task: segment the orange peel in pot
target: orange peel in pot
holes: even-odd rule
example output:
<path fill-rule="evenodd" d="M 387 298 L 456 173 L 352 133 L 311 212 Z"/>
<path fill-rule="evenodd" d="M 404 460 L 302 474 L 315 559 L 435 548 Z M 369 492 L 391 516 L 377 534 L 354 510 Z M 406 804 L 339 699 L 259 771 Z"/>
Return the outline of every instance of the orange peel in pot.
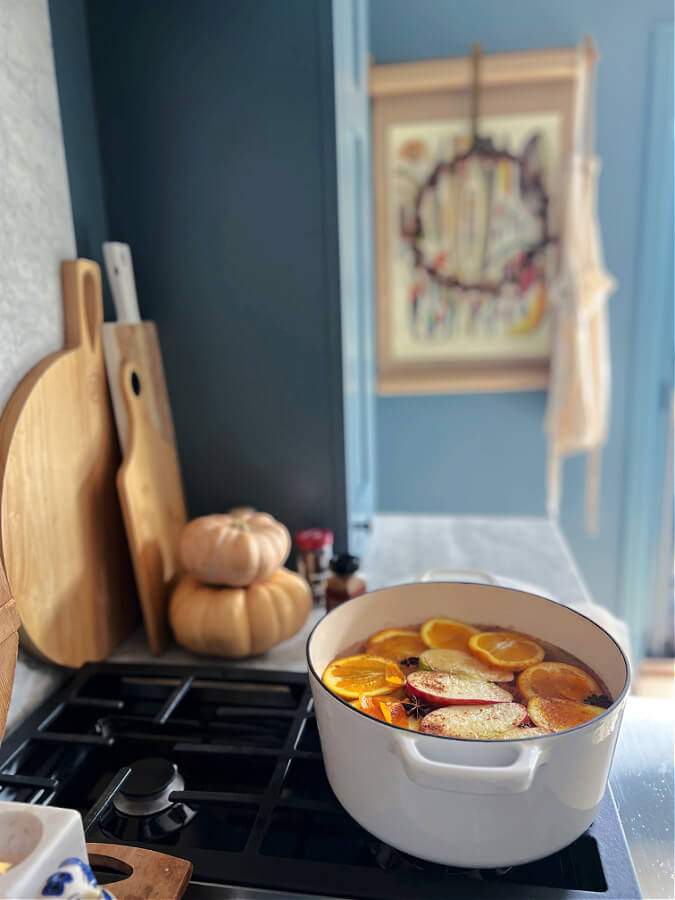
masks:
<path fill-rule="evenodd" d="M 401 727 L 408 728 L 408 718 L 403 705 L 398 699 L 393 699 L 389 694 L 385 697 L 367 697 L 363 695 L 350 703 L 353 707 L 381 721 Z"/>

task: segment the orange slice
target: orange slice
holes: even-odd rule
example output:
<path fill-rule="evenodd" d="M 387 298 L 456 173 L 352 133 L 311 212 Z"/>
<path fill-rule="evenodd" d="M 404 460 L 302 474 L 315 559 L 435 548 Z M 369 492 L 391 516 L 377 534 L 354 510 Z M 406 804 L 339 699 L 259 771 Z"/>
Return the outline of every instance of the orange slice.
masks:
<path fill-rule="evenodd" d="M 556 732 L 563 731 L 587 722 L 605 712 L 604 708 L 572 700 L 536 697 L 528 702 L 528 714 L 535 725 Z"/>
<path fill-rule="evenodd" d="M 384 721 L 384 717 L 378 699 L 379 698 L 362 696 L 361 697 L 349 702 L 353 707 L 369 715 L 382 721 Z"/>
<path fill-rule="evenodd" d="M 399 727 L 408 728 L 408 718 L 402 703 L 398 702 L 392 703 L 386 703 L 380 702 L 380 706 L 385 722 Z"/>
<path fill-rule="evenodd" d="M 361 654 L 336 660 L 329 664 L 323 675 L 323 681 L 327 687 L 339 696 L 346 699 L 358 698 L 362 696 L 369 697 L 387 694 L 404 684 L 405 678 L 399 667 L 386 658 L 365 654 Z"/>
<path fill-rule="evenodd" d="M 371 654 L 389 657 L 397 661 L 419 656 L 427 648 L 418 631 L 407 629 L 388 629 L 375 634 L 367 641 L 366 651 Z"/>
<path fill-rule="evenodd" d="M 484 662 L 499 668 L 514 670 L 521 670 L 539 663 L 544 658 L 545 652 L 542 647 L 530 639 L 517 634 L 505 632 L 482 632 L 472 636 L 469 641 L 469 650 Z"/>
<path fill-rule="evenodd" d="M 361 697 L 351 703 L 352 706 L 381 721 L 401 727 L 408 728 L 408 718 L 402 703 L 397 700 L 391 700 L 389 696 L 384 698 L 378 697 L 367 697 L 362 695 Z"/>
<path fill-rule="evenodd" d="M 378 703 L 383 702 L 392 703 L 398 701 L 408 701 L 408 696 L 404 688 L 405 687 L 397 688 L 390 684 L 389 689 L 389 693 L 382 695 L 377 695 L 376 699 Z M 357 705 L 361 699 L 366 699 L 364 694 L 362 696 L 353 701 L 352 700 L 352 705 Z"/>
<path fill-rule="evenodd" d="M 517 681 L 518 689 L 527 700 L 537 696 L 542 697 L 575 700 L 584 700 L 594 694 L 603 693 L 596 681 L 586 672 L 577 667 L 567 664 L 555 662 L 541 662 L 526 669 L 520 674 Z"/>
<path fill-rule="evenodd" d="M 375 697 L 370 697 L 363 695 L 356 699 L 350 701 L 350 705 L 368 712 L 375 709 L 379 710 L 379 702 L 390 703 L 399 702 L 408 700 L 408 696 L 403 687 L 390 692 L 384 695 L 378 695 Z"/>
<path fill-rule="evenodd" d="M 469 644 L 469 638 L 479 633 L 478 629 L 464 623 L 444 618 L 435 618 L 425 621 L 420 630 L 420 635 L 427 647 L 436 648 L 466 650 Z"/>
<path fill-rule="evenodd" d="M 388 662 L 385 668 L 385 679 L 390 687 L 390 691 L 394 687 L 404 686 L 405 681 L 405 677 L 399 667 L 392 662 Z"/>

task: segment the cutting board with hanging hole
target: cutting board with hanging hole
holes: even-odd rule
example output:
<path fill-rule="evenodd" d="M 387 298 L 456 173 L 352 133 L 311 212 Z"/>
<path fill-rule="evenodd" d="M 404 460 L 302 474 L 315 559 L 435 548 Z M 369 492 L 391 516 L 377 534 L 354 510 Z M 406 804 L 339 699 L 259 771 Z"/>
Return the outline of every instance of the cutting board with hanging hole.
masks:
<path fill-rule="evenodd" d="M 168 641 L 167 607 L 169 594 L 179 567 L 178 544 L 186 514 L 180 469 L 170 405 L 156 325 L 152 322 L 141 322 L 136 292 L 133 262 L 129 245 L 121 242 L 105 242 L 103 252 L 118 321 L 103 324 L 102 339 L 107 372 L 123 459 L 117 482 L 149 646 L 154 654 L 162 652 Z"/>
<path fill-rule="evenodd" d="M 147 359 L 140 353 L 134 359 L 124 359 L 118 370 L 119 388 L 124 404 L 128 433 L 123 461 L 117 476 L 117 486 L 133 562 L 148 642 L 152 653 L 160 653 L 165 649 L 169 637 L 167 612 L 169 595 L 179 570 L 178 543 L 187 518 L 178 456 L 172 431 L 159 427 L 154 414 L 158 386 Z M 126 326 L 120 325 L 115 328 L 141 328 L 145 325 Z"/>
<path fill-rule="evenodd" d="M 155 851 L 131 846 L 100 843 L 86 843 L 89 862 L 95 873 L 108 872 L 116 876 L 127 876 L 107 884 L 99 884 L 107 889 L 119 900 L 179 900 L 183 895 L 189 883 L 193 868 L 193 864 L 184 859 Z"/>
<path fill-rule="evenodd" d="M 33 651 L 54 662 L 73 667 L 105 658 L 135 626 L 138 607 L 115 480 L 120 458 L 107 385 L 100 334 L 102 318 L 101 275 L 97 264 L 83 258 L 62 263 L 62 280 L 66 346 L 38 363 L 19 383 L 0 420 L 0 547 L 10 587 L 22 622 L 21 640 Z"/>

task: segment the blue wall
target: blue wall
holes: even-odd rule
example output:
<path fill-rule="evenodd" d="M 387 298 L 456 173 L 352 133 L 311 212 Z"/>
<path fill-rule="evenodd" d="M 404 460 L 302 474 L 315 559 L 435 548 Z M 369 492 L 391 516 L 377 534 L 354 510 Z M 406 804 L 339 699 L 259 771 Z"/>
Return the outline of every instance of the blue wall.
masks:
<path fill-rule="evenodd" d="M 486 53 L 573 45 L 587 32 L 594 36 L 600 52 L 597 86 L 597 152 L 603 161 L 598 201 L 607 266 L 620 285 L 610 304 L 613 375 L 611 432 L 604 458 L 598 537 L 586 536 L 583 521 L 585 463 L 578 457 L 565 463 L 562 526 L 595 599 L 617 609 L 618 575 L 625 470 L 628 388 L 630 380 L 633 312 L 639 296 L 637 275 L 646 120 L 650 37 L 656 24 L 673 18 L 672 0 L 569 0 L 543 3 L 539 0 L 414 0 L 371 0 L 371 49 L 375 62 L 393 62 L 467 54 L 474 40 L 480 40 Z M 545 443 L 542 428 L 546 398 L 544 392 L 518 394 L 377 398 L 379 510 L 468 514 L 545 514 Z"/>

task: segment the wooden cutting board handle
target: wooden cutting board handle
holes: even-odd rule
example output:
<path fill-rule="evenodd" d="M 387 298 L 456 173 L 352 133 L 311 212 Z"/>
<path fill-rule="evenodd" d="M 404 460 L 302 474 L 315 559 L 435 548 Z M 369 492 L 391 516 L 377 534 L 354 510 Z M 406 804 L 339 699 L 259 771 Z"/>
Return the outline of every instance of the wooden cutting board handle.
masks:
<path fill-rule="evenodd" d="M 117 487 L 124 518 L 149 645 L 153 654 L 161 653 L 168 643 L 168 599 L 180 567 L 178 556 L 178 543 L 186 521 L 186 513 L 179 462 L 175 445 L 158 431 L 152 417 L 149 393 L 151 376 L 142 359 L 132 362 L 124 361 L 120 368 L 120 387 L 125 406 L 128 425 L 128 443 L 123 462 L 117 476 Z"/>
<path fill-rule="evenodd" d="M 150 850 L 130 846 L 100 843 L 86 843 L 90 866 L 95 869 L 98 865 L 125 874 L 129 873 L 127 879 L 100 886 L 105 887 L 119 900 L 178 900 L 183 896 L 192 875 L 193 865 L 187 860 Z"/>
<path fill-rule="evenodd" d="M 65 339 L 67 349 L 82 348 L 93 361 L 94 365 L 98 368 L 98 360 L 101 354 L 101 340 L 100 336 L 103 314 L 100 270 L 97 264 L 89 260 L 65 261 L 62 266 L 62 276 L 64 311 Z"/>

